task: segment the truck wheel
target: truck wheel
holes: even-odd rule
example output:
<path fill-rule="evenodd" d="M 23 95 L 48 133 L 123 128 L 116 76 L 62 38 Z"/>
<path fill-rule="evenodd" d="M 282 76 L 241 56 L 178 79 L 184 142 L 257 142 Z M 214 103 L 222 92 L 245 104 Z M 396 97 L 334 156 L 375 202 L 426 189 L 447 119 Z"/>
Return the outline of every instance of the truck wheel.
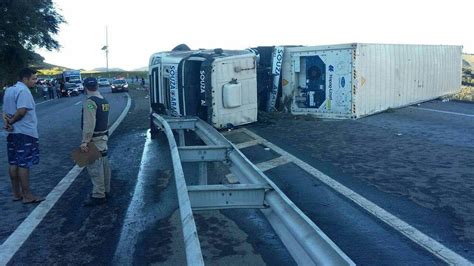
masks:
<path fill-rule="evenodd" d="M 155 127 L 157 126 L 153 123 L 152 118 L 150 114 L 150 135 L 151 139 L 157 139 L 159 136 L 161 132 L 161 130 L 159 128 Z"/>

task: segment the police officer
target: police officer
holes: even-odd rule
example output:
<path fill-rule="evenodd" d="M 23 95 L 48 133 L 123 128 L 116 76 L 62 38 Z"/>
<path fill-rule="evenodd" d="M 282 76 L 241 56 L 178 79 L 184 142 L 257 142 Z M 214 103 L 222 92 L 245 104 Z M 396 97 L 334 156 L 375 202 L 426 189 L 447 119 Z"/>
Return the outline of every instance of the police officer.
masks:
<path fill-rule="evenodd" d="M 98 84 L 97 79 L 90 77 L 83 80 L 85 89 L 86 87 L 87 98 L 83 105 L 82 118 L 82 142 L 80 146 L 81 150 L 85 152 L 89 150 L 88 145 L 91 141 L 96 146 L 101 153 L 101 157 L 87 167 L 93 186 L 92 196 L 83 204 L 88 207 L 105 204 L 110 192 L 110 186 L 111 172 L 107 155 L 108 127 L 108 120 L 110 108 L 108 101 L 102 96 L 98 90 Z"/>

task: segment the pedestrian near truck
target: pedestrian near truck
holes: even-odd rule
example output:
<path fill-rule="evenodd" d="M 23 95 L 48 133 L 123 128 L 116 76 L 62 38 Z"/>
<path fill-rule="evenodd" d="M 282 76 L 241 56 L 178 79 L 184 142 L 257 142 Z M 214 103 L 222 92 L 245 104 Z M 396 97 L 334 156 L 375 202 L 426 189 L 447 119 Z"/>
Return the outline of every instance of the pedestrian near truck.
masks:
<path fill-rule="evenodd" d="M 49 99 L 54 99 L 54 89 L 55 91 L 53 84 L 49 81 L 48 80 L 47 84 Z"/>
<path fill-rule="evenodd" d="M 31 203 L 38 203 L 44 200 L 44 198 L 32 194 L 29 187 L 29 182 L 30 168 L 39 163 L 39 146 L 37 124 L 37 119 L 35 111 L 35 103 L 29 88 L 34 88 L 37 80 L 36 71 L 26 67 L 19 72 L 19 81 L 14 85 L 6 90 L 3 100 L 3 111 L 2 116 L 4 124 L 4 129 L 8 132 L 7 139 L 7 151 L 9 166 L 9 172 L 13 194 L 12 201 L 18 201 L 22 200 L 24 204 Z"/>
<path fill-rule="evenodd" d="M 102 156 L 87 166 L 87 170 L 90 176 L 92 182 L 93 188 L 91 196 L 88 200 L 84 202 L 84 206 L 91 207 L 106 203 L 108 197 L 110 197 L 110 190 L 111 172 L 107 155 L 108 145 L 107 147 L 108 137 L 108 122 L 110 107 L 108 101 L 102 96 L 98 90 L 98 84 L 97 79 L 91 77 L 84 79 L 84 84 L 87 94 L 87 99 L 84 101 L 82 113 L 82 142 L 80 146 L 81 151 L 88 152 L 90 143 L 96 146 Z"/>
<path fill-rule="evenodd" d="M 43 95 L 43 99 L 46 100 L 47 100 L 48 92 L 48 87 L 46 83 L 40 83 L 40 85 L 39 85 L 41 88 Z"/>

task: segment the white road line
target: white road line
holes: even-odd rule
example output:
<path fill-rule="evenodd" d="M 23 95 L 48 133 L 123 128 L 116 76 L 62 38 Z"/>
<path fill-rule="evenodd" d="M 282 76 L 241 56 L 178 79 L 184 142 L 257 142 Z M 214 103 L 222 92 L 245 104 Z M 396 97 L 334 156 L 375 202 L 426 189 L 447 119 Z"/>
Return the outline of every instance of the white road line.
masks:
<path fill-rule="evenodd" d="M 282 165 L 292 162 L 292 161 L 285 157 L 281 156 L 271 160 L 256 164 L 256 167 L 260 169 L 263 173 L 264 172 Z M 229 184 L 235 184 L 239 183 L 239 180 L 231 173 L 230 173 L 225 176 L 226 180 Z"/>
<path fill-rule="evenodd" d="M 250 140 L 252 141 L 248 141 L 243 143 L 235 144 L 235 145 L 238 149 L 242 149 L 252 146 L 257 145 L 261 143 L 259 140 Z"/>
<path fill-rule="evenodd" d="M 411 106 L 408 108 L 415 109 L 420 109 L 422 110 L 435 112 L 449 114 L 463 116 L 470 117 L 474 117 L 474 115 L 472 114 L 468 114 L 455 112 L 445 111 L 433 109 L 420 107 L 415 107 Z"/>
<path fill-rule="evenodd" d="M 408 238 L 426 250 L 450 265 L 473 265 L 470 261 L 423 233 L 370 201 L 348 188 L 306 163 L 272 143 L 268 141 L 251 131 L 245 128 L 240 131 L 244 132 L 255 139 L 261 141 L 263 145 L 267 146 L 294 163 L 331 188 L 349 199 Z"/>
<path fill-rule="evenodd" d="M 81 103 L 82 103 L 82 101 L 79 101 L 73 105 L 77 105 Z"/>
<path fill-rule="evenodd" d="M 19 226 L 5 241 L 0 247 L 0 265 L 6 265 L 32 233 L 56 203 L 62 195 L 70 186 L 81 172 L 83 168 L 75 165 L 69 172 L 56 186 L 48 195 L 45 200 L 38 205 Z M 109 135 L 111 135 L 123 120 L 130 109 L 131 103 L 131 99 L 127 92 L 127 105 L 119 117 L 109 129 Z"/>
<path fill-rule="evenodd" d="M 43 101 L 35 104 L 36 105 L 40 105 L 44 103 L 52 101 L 54 99 L 50 99 L 50 100 Z"/>
<path fill-rule="evenodd" d="M 263 172 L 291 162 L 291 160 L 284 156 L 280 156 L 271 160 L 260 163 L 259 163 L 255 166 L 257 167 Z"/>
<path fill-rule="evenodd" d="M 116 129 L 123 120 L 128 113 L 129 110 L 131 105 L 131 99 L 128 93 L 125 93 L 125 94 L 127 97 L 127 103 L 126 107 L 122 112 L 117 121 L 119 121 L 119 123 L 115 122 L 110 128 L 109 131 L 109 135 L 111 135 Z"/>

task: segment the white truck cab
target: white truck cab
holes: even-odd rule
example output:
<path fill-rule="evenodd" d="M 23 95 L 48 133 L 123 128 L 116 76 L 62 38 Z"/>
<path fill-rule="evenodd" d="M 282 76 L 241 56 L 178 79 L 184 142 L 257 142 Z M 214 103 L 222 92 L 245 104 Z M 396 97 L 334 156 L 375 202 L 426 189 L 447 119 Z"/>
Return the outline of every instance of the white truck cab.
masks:
<path fill-rule="evenodd" d="M 150 104 L 152 111 L 180 117 L 185 116 L 197 116 L 217 128 L 226 128 L 251 123 L 257 121 L 257 69 L 256 56 L 253 52 L 246 50 L 235 51 L 231 50 L 214 49 L 214 50 L 177 51 L 155 53 L 150 57 L 149 66 L 150 92 Z"/>

